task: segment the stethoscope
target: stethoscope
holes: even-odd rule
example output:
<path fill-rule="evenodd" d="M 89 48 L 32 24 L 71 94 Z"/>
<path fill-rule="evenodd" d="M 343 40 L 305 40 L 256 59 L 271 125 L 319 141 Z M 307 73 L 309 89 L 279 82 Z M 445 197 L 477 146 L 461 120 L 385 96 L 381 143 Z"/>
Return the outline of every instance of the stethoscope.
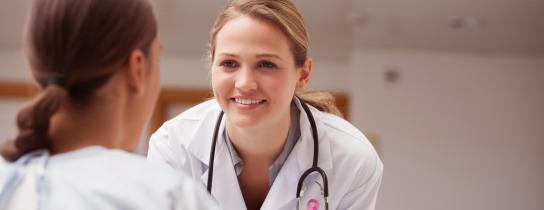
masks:
<path fill-rule="evenodd" d="M 309 108 L 306 103 L 299 99 L 300 102 L 307 116 L 310 123 L 312 132 L 313 140 L 313 162 L 312 167 L 306 170 L 301 176 L 298 181 L 296 197 L 297 201 L 297 210 L 298 210 L 300 206 L 301 192 L 303 185 L 303 183 L 307 176 L 314 172 L 319 173 L 323 181 L 322 195 L 323 195 L 325 203 L 325 209 L 329 210 L 328 209 L 328 180 L 325 171 L 317 165 L 318 161 L 318 155 L 319 151 L 318 146 L 318 136 L 317 129 L 314 118 Z M 211 194 L 212 185 L 213 177 L 214 161 L 215 151 L 219 129 L 224 113 L 222 110 L 219 115 L 215 125 L 211 148 L 209 163 L 208 179 L 207 184 L 207 191 Z M 307 209 L 317 210 L 319 205 L 318 201 L 314 199 L 310 199 L 307 204 Z"/>

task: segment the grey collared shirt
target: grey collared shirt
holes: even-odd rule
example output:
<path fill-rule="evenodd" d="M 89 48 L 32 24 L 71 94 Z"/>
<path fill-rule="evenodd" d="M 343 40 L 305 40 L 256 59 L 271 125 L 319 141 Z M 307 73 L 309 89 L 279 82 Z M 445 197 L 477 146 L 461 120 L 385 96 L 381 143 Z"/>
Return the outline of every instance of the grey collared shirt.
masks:
<path fill-rule="evenodd" d="M 291 120 L 286 142 L 285 143 L 281 152 L 276 159 L 268 169 L 269 173 L 269 184 L 271 187 L 273 183 L 283 165 L 300 137 L 300 124 L 299 126 L 300 111 L 293 101 L 291 104 Z M 243 169 L 244 162 L 237 153 L 235 149 L 232 144 L 227 132 L 225 128 L 223 133 L 225 141 L 233 163 L 236 175 L 239 176 Z"/>

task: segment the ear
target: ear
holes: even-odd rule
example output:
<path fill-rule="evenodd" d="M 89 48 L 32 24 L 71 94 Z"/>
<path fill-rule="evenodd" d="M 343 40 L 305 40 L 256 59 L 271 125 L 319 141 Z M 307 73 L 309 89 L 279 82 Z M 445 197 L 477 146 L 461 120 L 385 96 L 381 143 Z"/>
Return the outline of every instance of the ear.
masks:
<path fill-rule="evenodd" d="M 144 84 L 146 65 L 146 60 L 144 55 L 141 50 L 134 50 L 130 55 L 125 69 L 124 69 L 126 81 L 127 81 L 128 88 L 130 92 L 135 94 L 139 94 L 143 93 L 144 88 Z"/>
<path fill-rule="evenodd" d="M 300 92 L 304 90 L 306 88 L 309 83 L 312 70 L 312 58 L 307 58 L 304 64 L 304 66 L 299 69 L 299 78 L 296 85 L 296 92 Z"/>

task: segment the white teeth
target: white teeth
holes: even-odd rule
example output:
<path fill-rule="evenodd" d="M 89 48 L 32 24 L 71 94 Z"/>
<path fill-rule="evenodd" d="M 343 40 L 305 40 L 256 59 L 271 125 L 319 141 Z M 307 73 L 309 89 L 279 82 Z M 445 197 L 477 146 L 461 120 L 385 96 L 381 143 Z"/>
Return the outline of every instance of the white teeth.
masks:
<path fill-rule="evenodd" d="M 245 105 L 249 105 L 262 103 L 261 102 L 261 100 L 251 99 L 243 99 L 235 98 L 235 102 Z"/>

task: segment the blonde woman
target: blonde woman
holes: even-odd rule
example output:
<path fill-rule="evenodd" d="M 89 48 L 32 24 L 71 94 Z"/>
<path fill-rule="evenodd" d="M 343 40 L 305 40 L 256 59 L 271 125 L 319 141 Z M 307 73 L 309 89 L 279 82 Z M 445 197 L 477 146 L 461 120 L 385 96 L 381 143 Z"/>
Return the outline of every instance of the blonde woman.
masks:
<path fill-rule="evenodd" d="M 287 210 L 300 209 L 374 209 L 382 174 L 383 166 L 374 149 L 362 133 L 349 123 L 337 116 L 318 110 L 334 110 L 329 100 L 319 100 L 313 97 L 298 97 L 308 84 L 312 70 L 312 59 L 307 56 L 308 38 L 302 17 L 290 0 L 232 0 L 219 15 L 211 32 L 210 49 L 212 86 L 215 98 L 194 107 L 167 122 L 152 136 L 148 155 L 148 159 L 164 161 L 173 167 L 189 171 L 195 179 L 202 181 L 222 208 L 230 210 L 257 209 L 270 210 L 283 209 Z"/>

